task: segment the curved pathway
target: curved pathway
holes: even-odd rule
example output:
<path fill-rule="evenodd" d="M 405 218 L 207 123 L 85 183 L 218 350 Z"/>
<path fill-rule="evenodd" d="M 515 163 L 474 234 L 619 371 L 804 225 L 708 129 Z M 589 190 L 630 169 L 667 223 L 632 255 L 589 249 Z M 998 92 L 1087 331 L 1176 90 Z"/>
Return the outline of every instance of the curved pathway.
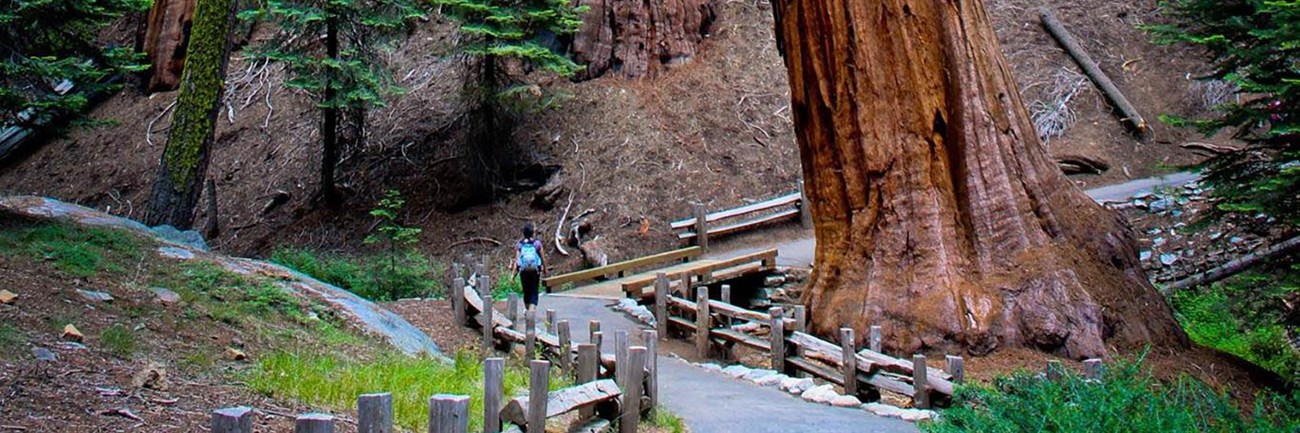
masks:
<path fill-rule="evenodd" d="M 877 416 L 859 409 L 839 408 L 808 402 L 774 388 L 767 388 L 695 367 L 673 356 L 661 347 L 658 355 L 661 404 L 670 411 L 683 419 L 693 433 L 881 432 L 886 433 L 919 432 L 911 422 Z M 539 311 L 555 309 L 558 320 L 569 320 L 574 342 L 589 342 L 588 320 L 600 320 L 603 334 L 602 351 L 613 352 L 613 333 L 618 330 L 629 331 L 629 339 L 640 344 L 640 329 L 650 329 L 610 309 L 613 301 L 545 295 L 540 300 Z"/>

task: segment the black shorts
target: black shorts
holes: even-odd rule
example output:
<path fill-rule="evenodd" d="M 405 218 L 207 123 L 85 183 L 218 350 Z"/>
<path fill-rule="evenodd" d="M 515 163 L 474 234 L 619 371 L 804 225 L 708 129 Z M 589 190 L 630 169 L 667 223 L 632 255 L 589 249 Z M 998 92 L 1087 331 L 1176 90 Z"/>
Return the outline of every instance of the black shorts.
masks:
<path fill-rule="evenodd" d="M 539 296 L 540 273 L 537 271 L 521 270 L 519 274 L 524 297 L 525 306 L 537 305 Z"/>

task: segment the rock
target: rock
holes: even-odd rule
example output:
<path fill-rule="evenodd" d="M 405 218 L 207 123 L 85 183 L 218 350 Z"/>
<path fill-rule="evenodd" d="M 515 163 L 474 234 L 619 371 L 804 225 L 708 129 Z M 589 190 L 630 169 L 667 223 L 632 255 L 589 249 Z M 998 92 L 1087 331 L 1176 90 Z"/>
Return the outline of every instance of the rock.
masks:
<path fill-rule="evenodd" d="M 937 413 L 929 410 L 911 409 L 902 410 L 898 416 L 903 420 L 913 422 L 924 420 L 936 419 L 939 415 Z"/>
<path fill-rule="evenodd" d="M 1244 240 L 1244 239 L 1240 237 L 1234 236 L 1229 239 L 1229 243 L 1235 244 L 1239 244 L 1245 241 Z"/>
<path fill-rule="evenodd" d="M 788 377 L 780 383 L 780 388 L 793 394 L 800 394 L 816 385 L 811 378 L 800 378 Z"/>
<path fill-rule="evenodd" d="M 752 382 L 756 382 L 761 379 L 768 377 L 773 376 L 777 374 L 775 370 L 758 369 L 754 369 L 742 377 L 744 379 Z"/>
<path fill-rule="evenodd" d="M 41 347 L 33 347 L 31 350 L 32 355 L 39 361 L 44 361 L 53 362 L 58 360 L 58 355 L 54 352 L 48 349 Z"/>
<path fill-rule="evenodd" d="M 715 372 L 722 372 L 723 368 L 719 365 L 714 363 L 701 363 L 696 366 L 706 371 Z"/>
<path fill-rule="evenodd" d="M 1150 260 L 1153 254 L 1151 251 L 1140 251 L 1139 256 L 1140 261 L 1145 261 Z"/>
<path fill-rule="evenodd" d="M 0 290 L 0 304 L 10 305 L 18 298 L 18 294 L 5 290 Z"/>
<path fill-rule="evenodd" d="M 834 386 L 829 384 L 809 388 L 799 396 L 804 400 L 816 403 L 828 404 L 839 396 L 835 391 Z"/>
<path fill-rule="evenodd" d="M 722 369 L 723 373 L 734 378 L 741 378 L 750 373 L 753 370 L 743 365 L 736 364 L 738 365 L 732 365 Z"/>
<path fill-rule="evenodd" d="M 66 324 L 63 330 L 62 339 L 69 341 L 80 342 L 84 341 L 84 335 L 72 324 Z"/>
<path fill-rule="evenodd" d="M 77 293 L 84 299 L 89 302 L 112 302 L 114 299 L 111 294 L 105 292 L 76 289 Z"/>
<path fill-rule="evenodd" d="M 1153 248 L 1157 248 L 1165 244 L 1168 241 L 1164 238 L 1162 237 L 1158 237 L 1154 239 L 1153 238 L 1152 245 Z"/>
<path fill-rule="evenodd" d="M 208 247 L 205 241 L 197 231 L 191 230 L 181 231 L 169 225 L 161 225 L 150 229 L 155 235 L 173 243 L 180 244 L 202 251 L 209 251 Z"/>
<path fill-rule="evenodd" d="M 181 302 L 180 296 L 176 293 L 166 288 L 155 287 L 150 289 L 155 295 L 158 302 L 169 305 Z"/>
<path fill-rule="evenodd" d="M 190 260 L 196 257 L 191 251 L 181 248 L 166 246 L 158 247 L 158 254 L 165 258 L 181 260 Z"/>
<path fill-rule="evenodd" d="M 784 380 L 790 378 L 782 374 L 774 374 L 767 376 L 763 377 L 755 381 L 756 384 L 766 387 L 770 387 L 779 386 Z"/>
<path fill-rule="evenodd" d="M 82 343 L 68 341 L 58 342 L 58 348 L 64 351 L 85 351 L 90 349 Z"/>
<path fill-rule="evenodd" d="M 1221 232 L 1214 232 L 1209 236 L 1210 240 L 1216 240 L 1220 239 L 1223 235 L 1223 233 Z"/>
<path fill-rule="evenodd" d="M 234 348 L 229 347 L 224 350 L 223 356 L 228 360 L 235 361 L 241 361 L 246 359 L 247 355 L 242 351 Z"/>
<path fill-rule="evenodd" d="M 830 405 L 837 407 L 843 407 L 847 408 L 852 407 L 859 407 L 862 403 L 857 397 L 848 395 L 840 395 L 830 401 Z"/>
<path fill-rule="evenodd" d="M 1134 199 L 1145 199 L 1152 196 L 1152 192 L 1148 191 L 1144 191 L 1138 193 L 1133 196 Z"/>
<path fill-rule="evenodd" d="M 1152 212 L 1161 212 L 1172 209 L 1176 204 L 1174 200 L 1167 198 L 1161 198 L 1161 199 L 1153 201 L 1148 204 L 1149 210 Z"/>
<path fill-rule="evenodd" d="M 864 410 L 879 416 L 894 417 L 900 416 L 903 411 L 903 409 L 887 404 L 877 403 L 869 403 L 861 406 L 863 410 Z"/>
<path fill-rule="evenodd" d="M 1172 265 L 1178 261 L 1179 257 L 1177 254 L 1171 254 L 1167 253 L 1165 254 L 1161 254 L 1159 258 L 1160 261 L 1163 265 L 1168 266 Z"/>
<path fill-rule="evenodd" d="M 146 388 L 164 391 L 168 389 L 170 385 L 167 376 L 167 372 L 165 368 L 162 364 L 154 362 L 150 362 L 142 369 L 136 372 L 132 378 L 132 385 L 136 388 Z"/>
<path fill-rule="evenodd" d="M 773 275 L 767 276 L 764 280 L 764 286 L 778 286 L 784 284 L 786 281 L 786 276 L 782 275 Z"/>

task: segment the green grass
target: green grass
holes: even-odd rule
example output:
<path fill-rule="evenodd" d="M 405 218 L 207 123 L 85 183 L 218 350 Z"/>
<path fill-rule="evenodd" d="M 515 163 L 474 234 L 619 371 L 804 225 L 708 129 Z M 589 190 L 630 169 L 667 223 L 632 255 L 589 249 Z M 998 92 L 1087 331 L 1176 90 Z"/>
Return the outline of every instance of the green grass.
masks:
<path fill-rule="evenodd" d="M 521 295 L 523 293 L 521 281 L 518 275 L 514 273 L 512 269 L 507 267 L 498 270 L 497 275 L 492 282 L 492 298 L 499 300 L 508 298 L 509 294 L 513 293 Z"/>
<path fill-rule="evenodd" d="M 685 433 L 686 429 L 684 421 L 679 417 L 661 408 L 657 408 L 652 411 L 647 423 L 651 426 L 674 433 Z"/>
<path fill-rule="evenodd" d="M 258 364 L 246 380 L 255 390 L 270 396 L 292 398 L 311 405 L 323 405 L 340 411 L 354 407 L 357 396 L 367 393 L 388 392 L 393 393 L 395 421 L 398 425 L 418 431 L 427 430 L 428 398 L 435 394 L 459 394 L 471 396 L 471 431 L 481 428 L 482 400 L 482 367 L 479 359 L 467 353 L 457 354 L 453 365 L 446 365 L 433 360 L 412 358 L 396 353 L 384 353 L 369 361 L 353 360 L 337 353 L 306 353 L 278 352 L 260 358 Z M 525 367 L 508 362 L 505 377 L 506 396 L 527 387 L 528 371 Z M 550 389 L 557 389 L 569 385 L 566 381 L 553 377 Z"/>
<path fill-rule="evenodd" d="M 131 329 L 120 324 L 115 324 L 100 332 L 99 339 L 104 348 L 112 354 L 120 358 L 130 359 L 137 349 L 137 343 L 135 334 Z"/>
<path fill-rule="evenodd" d="M 184 316 L 191 319 L 204 312 L 212 319 L 233 325 L 243 325 L 251 319 L 269 318 L 277 314 L 299 323 L 305 320 L 303 302 L 279 286 L 273 281 L 267 279 L 243 276 L 227 270 L 214 263 L 199 261 L 192 261 L 157 270 L 148 285 L 152 286 L 167 287 L 179 294 L 187 306 Z"/>
<path fill-rule="evenodd" d="M 385 254 L 377 254 L 355 257 L 332 256 L 300 248 L 278 248 L 272 254 L 271 261 L 296 270 L 324 282 L 350 291 L 370 300 L 385 301 L 407 298 L 442 298 L 447 294 L 443 267 L 433 262 L 426 256 L 414 251 L 410 251 L 392 256 Z"/>
<path fill-rule="evenodd" d="M 25 342 L 25 338 L 21 332 L 15 327 L 9 324 L 0 324 L 0 357 L 15 353 L 21 346 Z"/>
<path fill-rule="evenodd" d="M 937 422 L 920 424 L 922 430 L 939 433 L 962 432 L 1126 432 L 1139 433 L 1192 432 L 1300 432 L 1300 394 L 1289 397 L 1262 396 L 1252 416 L 1245 416 L 1229 397 L 1192 378 L 1185 377 L 1173 383 L 1160 383 L 1143 371 L 1140 361 L 1109 364 L 1102 382 L 1089 381 L 1069 372 L 1061 381 L 1047 381 L 1036 374 L 1023 372 L 994 380 L 992 386 L 959 386 L 952 408 L 944 411 Z"/>
<path fill-rule="evenodd" d="M 146 242 L 141 238 L 128 232 L 103 228 L 84 227 L 63 223 L 32 223 L 32 224 L 6 225 L 0 232 L 0 254 L 16 257 L 25 257 L 38 261 L 49 262 L 55 269 L 73 276 L 88 277 L 103 273 L 122 274 L 140 258 Z"/>

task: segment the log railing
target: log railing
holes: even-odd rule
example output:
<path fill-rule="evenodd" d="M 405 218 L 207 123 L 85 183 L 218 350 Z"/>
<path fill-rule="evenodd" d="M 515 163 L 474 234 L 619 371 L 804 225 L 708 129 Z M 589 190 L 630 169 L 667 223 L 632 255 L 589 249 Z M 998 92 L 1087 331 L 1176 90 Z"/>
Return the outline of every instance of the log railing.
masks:
<path fill-rule="evenodd" d="M 683 261 L 689 261 L 698 257 L 704 253 L 700 247 L 689 247 L 615 263 L 607 265 L 549 277 L 542 280 L 542 286 L 554 291 L 561 289 L 567 284 L 613 276 L 623 277 L 627 272 L 662 264 Z"/>
<path fill-rule="evenodd" d="M 789 220 L 799 219 L 805 228 L 811 228 L 811 218 L 806 197 L 802 194 L 803 182 L 799 181 L 800 190 L 794 193 L 784 195 L 761 202 L 707 214 L 703 205 L 695 205 L 693 217 L 672 222 L 670 226 L 673 231 L 684 230 L 677 238 L 707 249 L 710 238 L 747 231 L 761 226 Z"/>

